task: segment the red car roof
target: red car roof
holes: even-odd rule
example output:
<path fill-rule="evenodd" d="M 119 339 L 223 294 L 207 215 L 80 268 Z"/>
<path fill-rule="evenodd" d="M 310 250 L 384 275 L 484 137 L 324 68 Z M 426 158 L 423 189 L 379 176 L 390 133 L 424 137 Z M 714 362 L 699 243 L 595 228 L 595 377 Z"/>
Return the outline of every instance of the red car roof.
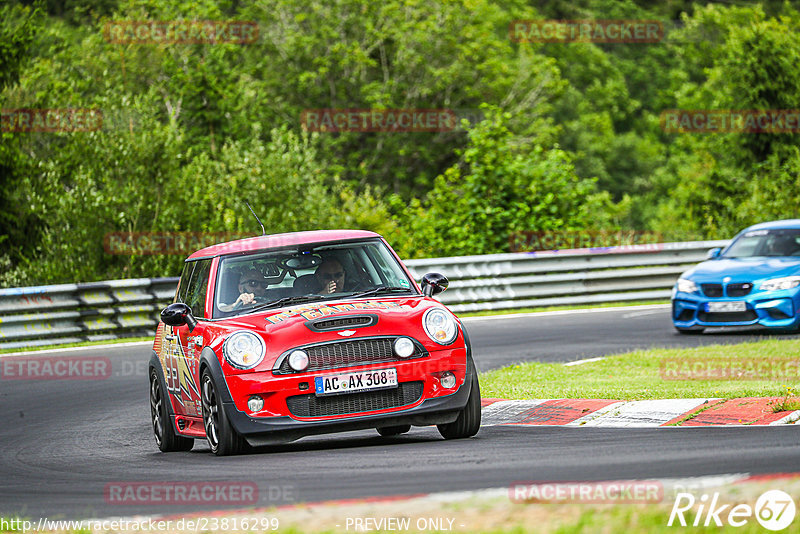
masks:
<path fill-rule="evenodd" d="M 360 230 L 318 230 L 314 231 L 295 232 L 248 238 L 213 245 L 197 251 L 190 255 L 189 259 L 214 256 L 235 253 L 255 251 L 265 249 L 303 244 L 311 244 L 343 240 L 359 239 L 381 237 L 380 235 L 373 232 Z"/>

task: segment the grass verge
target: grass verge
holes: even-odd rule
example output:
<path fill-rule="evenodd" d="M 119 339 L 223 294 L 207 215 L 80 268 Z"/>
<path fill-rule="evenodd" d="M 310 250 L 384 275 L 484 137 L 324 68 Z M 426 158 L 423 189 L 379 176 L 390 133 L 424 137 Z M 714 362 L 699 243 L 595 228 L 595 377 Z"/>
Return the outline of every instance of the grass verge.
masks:
<path fill-rule="evenodd" d="M 694 348 L 642 350 L 608 357 L 568 367 L 562 363 L 525 363 L 483 373 L 480 378 L 482 396 L 486 398 L 529 399 L 560 398 L 594 398 L 626 400 L 717 397 L 721 398 L 786 396 L 787 389 L 797 391 L 800 381 L 800 339 L 769 339 L 760 341 L 731 345 L 712 345 Z M 677 379 L 670 373 L 671 365 L 677 365 L 678 370 L 707 370 L 721 368 L 732 362 L 739 364 L 733 367 L 743 372 L 724 379 Z"/>

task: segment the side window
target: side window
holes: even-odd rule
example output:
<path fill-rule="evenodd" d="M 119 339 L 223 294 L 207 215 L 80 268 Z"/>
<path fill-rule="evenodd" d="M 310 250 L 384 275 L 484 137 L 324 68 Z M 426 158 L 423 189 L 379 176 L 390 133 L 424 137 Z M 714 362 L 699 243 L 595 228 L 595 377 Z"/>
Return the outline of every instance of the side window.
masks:
<path fill-rule="evenodd" d="M 200 260 L 192 263 L 196 264 L 190 277 L 184 302 L 192 309 L 192 314 L 199 319 L 205 317 L 205 304 L 211 264 L 211 259 L 206 260 Z"/>
<path fill-rule="evenodd" d="M 185 299 L 190 278 L 196 263 L 197 262 L 185 262 L 182 273 L 179 282 L 178 288 L 175 297 L 174 302 L 186 302 Z"/>

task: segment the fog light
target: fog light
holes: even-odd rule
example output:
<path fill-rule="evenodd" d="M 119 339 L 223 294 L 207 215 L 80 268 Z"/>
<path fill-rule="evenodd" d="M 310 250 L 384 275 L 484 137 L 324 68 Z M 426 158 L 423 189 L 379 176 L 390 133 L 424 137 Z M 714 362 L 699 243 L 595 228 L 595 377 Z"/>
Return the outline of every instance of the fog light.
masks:
<path fill-rule="evenodd" d="M 289 365 L 293 370 L 298 371 L 302 371 L 308 368 L 309 364 L 309 358 L 307 353 L 301 350 L 294 350 L 289 356 Z"/>
<path fill-rule="evenodd" d="M 406 337 L 399 337 L 394 343 L 394 351 L 397 356 L 401 358 L 408 358 L 413 354 L 415 350 L 415 346 L 412 340 Z"/>
<path fill-rule="evenodd" d="M 455 387 L 456 383 L 456 377 L 452 372 L 448 371 L 443 373 L 442 373 L 440 381 L 443 388 L 448 389 Z"/>
<path fill-rule="evenodd" d="M 262 410 L 264 406 L 264 400 L 260 396 L 254 395 L 248 399 L 247 403 L 249 411 L 254 413 Z"/>

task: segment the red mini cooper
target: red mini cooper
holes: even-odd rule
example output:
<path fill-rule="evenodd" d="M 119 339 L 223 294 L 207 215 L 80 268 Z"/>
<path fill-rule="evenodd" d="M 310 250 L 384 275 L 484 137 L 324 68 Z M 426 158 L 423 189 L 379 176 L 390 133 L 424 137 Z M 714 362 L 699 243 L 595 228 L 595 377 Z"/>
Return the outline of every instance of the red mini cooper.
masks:
<path fill-rule="evenodd" d="M 151 417 L 156 442 L 162 452 L 191 450 L 195 438 L 205 438 L 216 455 L 236 454 L 254 446 L 288 442 L 308 435 L 374 428 L 384 437 L 405 433 L 413 426 L 436 425 L 443 438 L 466 438 L 478 433 L 481 417 L 479 384 L 467 333 L 458 318 L 432 297 L 447 288 L 448 280 L 441 274 L 427 273 L 419 286 L 382 236 L 371 232 L 339 230 L 304 232 L 249 238 L 211 246 L 192 254 L 185 262 L 174 302 L 161 312 L 149 367 Z"/>

